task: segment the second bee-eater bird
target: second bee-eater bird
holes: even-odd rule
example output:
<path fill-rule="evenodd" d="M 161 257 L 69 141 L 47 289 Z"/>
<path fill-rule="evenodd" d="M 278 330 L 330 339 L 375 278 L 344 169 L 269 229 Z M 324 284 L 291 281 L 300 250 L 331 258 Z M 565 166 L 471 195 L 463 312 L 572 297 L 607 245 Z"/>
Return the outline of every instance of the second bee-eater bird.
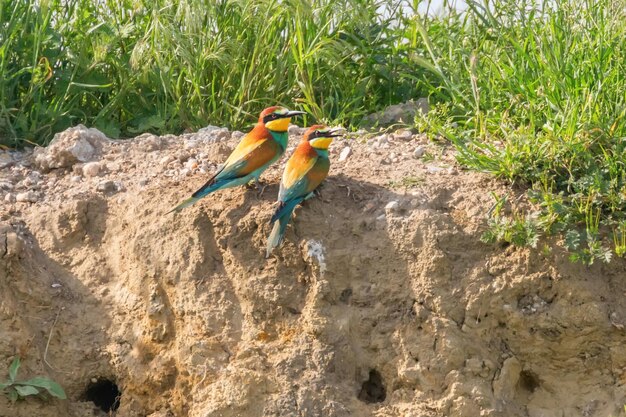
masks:
<path fill-rule="evenodd" d="M 292 117 L 306 113 L 299 111 L 293 111 L 277 106 L 265 108 L 260 114 L 258 122 L 252 130 L 244 136 L 223 165 L 221 169 L 189 198 L 170 211 L 179 211 L 193 204 L 214 191 L 246 184 L 252 180 L 258 181 L 261 173 L 282 156 L 287 146 L 288 138 L 288 128 Z"/>
<path fill-rule="evenodd" d="M 266 257 L 269 257 L 274 248 L 280 245 L 285 233 L 286 227 L 296 206 L 312 196 L 316 189 L 328 175 L 330 164 L 328 153 L 328 149 L 334 137 L 340 136 L 336 130 L 328 128 L 322 125 L 314 125 L 309 128 L 304 135 L 302 140 L 286 164 L 281 181 L 278 199 L 279 205 L 271 219 L 273 227 L 267 242 Z"/>

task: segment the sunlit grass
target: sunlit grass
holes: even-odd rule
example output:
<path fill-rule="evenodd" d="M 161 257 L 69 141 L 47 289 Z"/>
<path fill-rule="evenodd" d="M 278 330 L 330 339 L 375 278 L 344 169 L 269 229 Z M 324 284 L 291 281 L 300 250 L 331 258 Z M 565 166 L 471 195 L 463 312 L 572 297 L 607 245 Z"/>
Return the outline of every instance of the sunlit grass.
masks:
<path fill-rule="evenodd" d="M 419 53 L 418 62 L 437 77 L 430 89 L 432 98 L 446 103 L 445 108 L 431 114 L 429 127 L 454 142 L 460 151 L 459 161 L 468 166 L 531 187 L 530 196 L 541 212 L 536 224 L 543 234 L 562 234 L 573 259 L 588 262 L 611 259 L 610 243 L 618 255 L 623 255 L 623 227 L 626 198 L 626 129 L 624 123 L 626 109 L 626 27 L 623 23 L 626 13 L 623 3 L 608 0 L 592 1 L 524 1 L 499 0 L 488 4 L 470 1 L 468 12 L 460 14 L 452 10 L 446 17 L 435 19 L 414 18 L 413 24 L 429 48 Z M 613 239 L 604 235 L 612 230 L 616 233 Z"/>
<path fill-rule="evenodd" d="M 390 20 L 395 18 L 394 12 L 381 13 L 388 1 L 362 0 L 231 0 L 213 1 L 191 0 L 150 2 L 127 0 L 93 2 L 86 0 L 0 0 L 0 138 L 5 143 L 20 145 L 26 140 L 45 144 L 54 133 L 79 122 L 98 127 L 111 137 L 128 136 L 145 131 L 175 133 L 211 124 L 240 128 L 254 122 L 258 111 L 268 105 L 278 103 L 305 110 L 317 119 L 357 125 L 365 114 L 420 94 L 418 79 L 423 70 L 411 64 Z"/>

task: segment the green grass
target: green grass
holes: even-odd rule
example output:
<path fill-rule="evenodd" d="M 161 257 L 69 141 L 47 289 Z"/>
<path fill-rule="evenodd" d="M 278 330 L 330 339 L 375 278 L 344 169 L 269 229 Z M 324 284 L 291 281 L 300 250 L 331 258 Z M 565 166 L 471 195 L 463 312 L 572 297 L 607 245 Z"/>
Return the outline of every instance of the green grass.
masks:
<path fill-rule="evenodd" d="M 572 253 L 572 259 L 589 264 L 597 260 L 608 261 L 613 253 L 621 256 L 625 254 L 626 208 L 626 128 L 623 121 L 626 111 L 626 13 L 623 3 L 608 0 L 588 1 L 551 1 L 499 0 L 485 4 L 469 1 L 470 10 L 465 15 L 451 11 L 445 18 L 413 20 L 413 30 L 419 33 L 427 47 L 417 53 L 417 61 L 437 77 L 430 87 L 431 97 L 442 104 L 427 120 L 431 130 L 453 141 L 460 151 L 459 161 L 472 168 L 494 174 L 511 182 L 530 186 L 529 196 L 538 209 L 532 218 L 510 221 L 520 231 L 533 229 L 542 234 L 563 236 L 563 245 Z"/>
<path fill-rule="evenodd" d="M 259 109 L 276 102 L 309 112 L 305 123 L 324 121 L 357 127 L 364 115 L 408 99 L 428 96 L 433 108 L 426 119 L 416 119 L 416 125 L 438 140 L 446 137 L 460 150 L 459 162 L 527 188 L 536 209 L 507 218 L 499 210 L 484 240 L 535 246 L 543 236 L 556 236 L 574 259 L 588 264 L 626 254 L 626 32 L 624 3 L 611 0 L 512 0 L 468 1 L 468 11 L 458 12 L 446 2 L 447 13 L 437 16 L 417 14 L 418 1 L 382 0 L 184 0 L 179 2 L 126 0 L 0 0 L 0 141 L 16 147 L 29 142 L 46 144 L 54 133 L 79 122 L 97 127 L 112 137 L 127 137 L 141 132 L 176 133 L 210 124 L 243 128 L 254 122 Z"/>
<path fill-rule="evenodd" d="M 163 1 L 113 0 L 94 2 L 87 0 L 0 0 L 0 139 L 6 144 L 19 146 L 28 141 L 45 145 L 57 131 L 80 122 L 98 128 L 111 137 L 128 137 L 144 131 L 175 133 L 212 124 L 242 128 L 255 121 L 261 108 L 278 103 L 308 111 L 314 119 L 357 124 L 365 114 L 420 94 L 417 79 L 424 71 L 411 64 L 389 20 L 397 16 L 392 12 L 384 16 L 378 9 L 388 2 L 371 0 L 182 0 L 178 2 Z"/>

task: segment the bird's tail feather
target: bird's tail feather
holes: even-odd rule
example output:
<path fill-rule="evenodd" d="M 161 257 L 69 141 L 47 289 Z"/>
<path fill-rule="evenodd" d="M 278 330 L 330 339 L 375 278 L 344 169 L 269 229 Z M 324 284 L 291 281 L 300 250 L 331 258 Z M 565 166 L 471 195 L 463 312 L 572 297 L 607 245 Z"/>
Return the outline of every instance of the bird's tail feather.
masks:
<path fill-rule="evenodd" d="M 216 181 L 215 178 L 211 178 L 207 183 L 205 183 L 202 187 L 192 194 L 192 198 L 199 199 L 206 196 L 212 192 L 217 190 L 223 186 L 226 181 Z"/>
<path fill-rule="evenodd" d="M 180 204 L 175 207 L 171 210 L 165 214 L 169 214 L 173 212 L 178 212 L 187 207 L 190 206 L 199 200 L 201 198 L 194 197 L 192 197 L 187 199 Z"/>
<path fill-rule="evenodd" d="M 268 258 L 274 249 L 279 246 L 283 239 L 287 225 L 290 219 L 293 212 L 294 206 L 292 206 L 290 210 L 283 212 L 281 216 L 277 218 L 277 220 L 273 222 L 273 227 L 268 239 L 266 251 L 266 258 Z"/>
<path fill-rule="evenodd" d="M 282 217 L 289 212 L 289 217 L 293 211 L 298 204 L 303 201 L 303 198 L 296 198 L 280 204 L 274 213 L 270 221 L 272 224 L 277 220 Z"/>
<path fill-rule="evenodd" d="M 174 212 L 178 212 L 187 207 L 190 206 L 199 200 L 207 195 L 223 186 L 223 182 L 216 182 L 214 177 L 213 177 L 199 189 L 193 193 L 191 197 L 187 199 L 177 206 L 165 214 L 168 214 Z"/>

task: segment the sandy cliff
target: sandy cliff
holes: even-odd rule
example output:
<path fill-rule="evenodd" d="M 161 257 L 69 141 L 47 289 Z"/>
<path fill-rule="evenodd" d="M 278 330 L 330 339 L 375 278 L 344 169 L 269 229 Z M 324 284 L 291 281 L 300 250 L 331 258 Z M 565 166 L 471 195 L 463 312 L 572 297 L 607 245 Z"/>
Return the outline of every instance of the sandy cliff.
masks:
<path fill-rule="evenodd" d="M 163 214 L 201 185 L 241 137 L 218 128 L 173 138 L 145 135 L 129 141 L 110 141 L 96 131 L 80 127 L 60 135 L 50 148 L 0 157 L 0 380 L 15 354 L 23 356 L 22 376 L 49 375 L 67 390 L 69 401 L 29 399 L 13 404 L 0 394 L 0 416 L 106 416 L 92 401 L 111 401 L 109 381 L 121 391 L 115 416 L 302 416 L 512 416 L 549 417 L 622 415 L 626 396 L 626 263 L 620 260 L 589 268 L 570 263 L 556 245 L 550 251 L 486 245 L 479 241 L 492 200 L 489 191 L 513 192 L 485 176 L 458 169 L 451 149 L 429 144 L 421 137 L 401 133 L 367 140 L 359 138 L 334 143 L 330 176 L 318 197 L 297 211 L 283 246 L 267 261 L 263 254 L 280 173 L 280 164 L 263 175 L 268 185 L 263 192 L 243 187 L 219 192 L 176 215 Z"/>

